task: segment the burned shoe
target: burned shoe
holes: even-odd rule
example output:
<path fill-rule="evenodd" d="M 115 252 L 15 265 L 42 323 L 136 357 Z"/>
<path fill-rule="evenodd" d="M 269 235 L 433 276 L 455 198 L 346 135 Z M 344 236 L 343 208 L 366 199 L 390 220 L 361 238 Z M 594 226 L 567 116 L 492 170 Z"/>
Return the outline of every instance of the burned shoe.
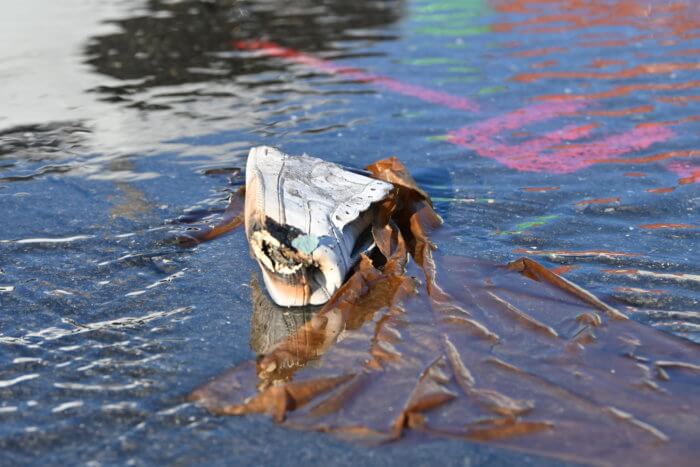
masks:
<path fill-rule="evenodd" d="M 246 171 L 245 227 L 252 254 L 259 263 L 267 290 L 275 303 L 282 306 L 316 305 L 325 303 L 342 284 L 346 275 L 359 258 L 359 254 L 371 247 L 372 241 L 370 230 L 373 204 L 386 198 L 392 189 L 391 184 L 351 172 L 335 164 L 307 156 L 292 157 L 270 147 L 261 146 L 250 149 Z"/>

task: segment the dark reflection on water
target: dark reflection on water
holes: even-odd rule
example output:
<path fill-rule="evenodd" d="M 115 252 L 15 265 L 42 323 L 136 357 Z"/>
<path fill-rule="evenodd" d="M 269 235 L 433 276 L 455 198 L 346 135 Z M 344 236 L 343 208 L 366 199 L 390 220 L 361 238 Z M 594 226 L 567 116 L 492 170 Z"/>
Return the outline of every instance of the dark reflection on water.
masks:
<path fill-rule="evenodd" d="M 42 69 L 48 83 L 68 72 L 86 82 L 83 88 L 42 91 L 38 105 L 61 121 L 28 121 L 0 129 L 0 428 L 0 463 L 23 464 L 40 457 L 43 463 L 226 463 L 235 458 L 240 464 L 329 462 L 470 464 L 522 462 L 521 457 L 503 451 L 451 442 L 390 446 L 370 451 L 313 434 L 290 432 L 255 418 L 217 419 L 183 402 L 183 395 L 222 370 L 251 357 L 251 264 L 243 237 L 238 234 L 185 251 L 164 240 L 190 224 L 172 223 L 182 216 L 214 218 L 232 189 L 226 175 L 204 175 L 206 169 L 243 166 L 248 147 L 260 143 L 279 145 L 289 153 L 305 152 L 356 167 L 389 155 L 400 155 L 459 235 L 448 253 L 506 261 L 525 251 L 646 323 L 700 342 L 700 271 L 698 267 L 698 95 L 700 84 L 700 11 L 694 1 L 438 1 L 400 2 L 138 2 L 126 2 L 106 18 L 114 29 L 107 32 L 86 28 L 78 53 L 46 65 L 46 57 L 27 53 L 26 77 L 12 75 L 15 69 L 0 62 L 0 84 L 32 79 Z M 244 51 L 232 45 L 237 40 L 266 40 L 325 61 L 294 61 L 262 49 Z M 438 104 L 445 95 L 469 99 L 478 111 Z M 365 77 L 337 72 L 337 67 L 358 68 Z M 22 53 L 23 40 L 8 41 Z"/>
<path fill-rule="evenodd" d="M 130 93 L 143 88 L 230 79 L 235 76 L 254 75 L 279 69 L 275 64 L 265 60 L 257 60 L 232 54 L 230 44 L 235 40 L 264 38 L 279 41 L 311 51 L 336 51 L 336 56 L 344 50 L 343 41 L 395 39 L 394 35 L 384 33 L 378 28 L 395 22 L 401 17 L 403 8 L 402 0 L 345 2 L 336 0 L 316 1 L 266 1 L 262 2 L 228 0 L 217 2 L 184 1 L 175 3 L 150 0 L 147 14 L 115 21 L 121 32 L 92 39 L 86 48 L 89 63 L 102 73 L 124 80 L 138 80 L 138 84 L 113 87 L 101 87 L 95 90 L 108 94 L 111 102 L 127 101 Z M 156 110 L 164 108 L 141 103 L 145 110 Z"/>
<path fill-rule="evenodd" d="M 312 306 L 292 308 L 279 307 L 274 303 L 260 286 L 256 276 L 250 281 L 252 305 L 250 343 L 251 350 L 260 356 L 267 353 L 277 344 L 285 340 L 314 315 L 321 308 Z M 303 347 L 307 342 L 298 342 Z"/>

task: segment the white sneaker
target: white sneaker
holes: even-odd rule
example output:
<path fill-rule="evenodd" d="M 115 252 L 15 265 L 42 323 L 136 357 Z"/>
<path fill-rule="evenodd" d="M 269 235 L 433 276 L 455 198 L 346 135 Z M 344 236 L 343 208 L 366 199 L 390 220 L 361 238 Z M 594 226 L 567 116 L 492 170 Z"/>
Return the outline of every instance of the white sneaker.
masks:
<path fill-rule="evenodd" d="M 346 276 L 361 254 L 373 245 L 370 229 L 372 220 L 371 205 L 388 197 L 393 185 L 348 171 L 338 165 L 305 155 L 292 157 L 270 147 L 261 146 L 250 149 L 246 170 L 245 226 L 253 257 L 259 262 L 267 290 L 275 303 L 282 306 L 316 305 L 325 303 L 342 284 Z"/>

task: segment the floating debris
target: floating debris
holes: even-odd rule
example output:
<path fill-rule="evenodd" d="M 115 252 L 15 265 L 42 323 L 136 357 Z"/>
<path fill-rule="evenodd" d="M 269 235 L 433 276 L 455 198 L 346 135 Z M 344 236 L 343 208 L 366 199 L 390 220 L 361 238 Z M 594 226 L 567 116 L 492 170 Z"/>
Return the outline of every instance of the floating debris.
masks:
<path fill-rule="evenodd" d="M 337 165 L 307 156 L 291 157 L 273 148 L 261 146 L 251 149 L 247 163 L 245 217 L 246 231 L 253 255 L 260 266 L 267 289 L 276 303 L 285 306 L 319 305 L 325 303 L 342 284 L 346 275 L 358 260 L 361 253 L 371 246 L 370 227 L 374 213 L 370 207 L 386 198 L 393 188 L 391 184 L 346 170 Z"/>

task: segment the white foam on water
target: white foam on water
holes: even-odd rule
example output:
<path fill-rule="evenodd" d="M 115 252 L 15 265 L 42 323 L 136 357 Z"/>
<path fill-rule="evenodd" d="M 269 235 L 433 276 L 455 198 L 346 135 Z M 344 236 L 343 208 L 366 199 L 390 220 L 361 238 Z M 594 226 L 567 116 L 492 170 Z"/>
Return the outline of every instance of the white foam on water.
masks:
<path fill-rule="evenodd" d="M 5 380 L 0 380 L 0 388 L 6 388 L 22 382 L 34 379 L 39 377 L 39 374 L 29 374 L 27 375 L 23 375 L 13 379 Z"/>
<path fill-rule="evenodd" d="M 23 239 L 12 241 L 8 241 L 6 240 L 2 242 L 10 242 L 20 244 L 52 243 L 67 243 L 94 238 L 94 235 L 76 235 L 76 236 L 56 238 L 35 238 Z"/>
<path fill-rule="evenodd" d="M 67 402 L 54 407 L 51 411 L 53 413 L 57 413 L 65 411 L 73 408 L 77 408 L 83 406 L 84 402 L 80 400 L 75 401 Z"/>

